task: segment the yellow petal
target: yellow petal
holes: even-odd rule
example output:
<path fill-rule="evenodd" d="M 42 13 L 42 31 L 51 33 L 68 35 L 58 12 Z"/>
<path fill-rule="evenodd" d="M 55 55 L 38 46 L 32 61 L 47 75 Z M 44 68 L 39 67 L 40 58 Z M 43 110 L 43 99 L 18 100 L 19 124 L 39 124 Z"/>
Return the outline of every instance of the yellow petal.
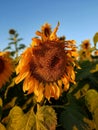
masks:
<path fill-rule="evenodd" d="M 58 80 L 58 82 L 57 82 L 60 89 L 61 93 L 63 92 L 62 87 L 63 83 L 62 80 Z"/>
<path fill-rule="evenodd" d="M 42 32 L 38 31 L 36 31 L 36 35 L 43 37 L 41 36 L 43 36 Z"/>
<path fill-rule="evenodd" d="M 51 94 L 50 89 L 50 85 L 48 84 L 46 84 L 45 89 L 45 97 L 49 100 L 50 100 Z"/>
<path fill-rule="evenodd" d="M 29 90 L 28 81 L 28 79 L 25 79 L 23 85 L 23 92 L 25 92 Z"/>
<path fill-rule="evenodd" d="M 39 45 L 41 42 L 41 40 L 37 38 L 32 38 L 32 44 L 31 42 L 32 47 Z"/>
<path fill-rule="evenodd" d="M 44 91 L 44 87 L 43 83 L 40 83 L 39 86 L 39 94 L 37 100 L 37 102 L 41 102 L 41 100 L 42 100 L 44 96 L 43 91 Z"/>
<path fill-rule="evenodd" d="M 53 31 L 50 36 L 50 40 L 54 40 L 58 39 L 56 33 L 60 24 L 59 21 L 56 27 Z"/>
<path fill-rule="evenodd" d="M 55 90 L 55 99 L 58 99 L 60 95 L 60 90 L 56 83 L 54 82 L 53 86 Z"/>
<path fill-rule="evenodd" d="M 30 73 L 26 72 L 21 74 L 20 74 L 16 77 L 15 82 L 17 84 L 22 81 L 25 77 L 28 77 L 26 76 Z"/>
<path fill-rule="evenodd" d="M 28 90 L 28 94 L 31 94 L 33 91 L 34 93 L 35 81 L 32 77 L 30 81 L 28 81 L 28 85 L 29 89 Z"/>
<path fill-rule="evenodd" d="M 64 89 L 66 92 L 69 88 L 69 82 L 65 76 L 64 75 L 64 79 L 63 77 L 62 80 L 64 85 Z"/>
<path fill-rule="evenodd" d="M 55 89 L 52 83 L 50 83 L 50 89 L 51 97 L 55 97 Z"/>
<path fill-rule="evenodd" d="M 37 97 L 39 94 L 39 83 L 36 79 L 35 81 L 34 92 L 34 93 Z"/>
<path fill-rule="evenodd" d="M 71 78 L 73 82 L 75 79 L 75 73 L 73 69 L 71 72 Z"/>

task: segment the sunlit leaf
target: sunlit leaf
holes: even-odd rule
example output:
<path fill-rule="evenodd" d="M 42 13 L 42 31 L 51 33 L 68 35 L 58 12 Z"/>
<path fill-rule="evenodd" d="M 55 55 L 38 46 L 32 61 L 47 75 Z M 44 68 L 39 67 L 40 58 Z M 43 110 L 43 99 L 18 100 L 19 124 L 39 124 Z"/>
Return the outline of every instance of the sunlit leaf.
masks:
<path fill-rule="evenodd" d="M 24 114 L 21 108 L 17 106 L 16 106 L 12 109 L 11 110 L 8 117 L 9 117 L 8 123 L 7 126 L 7 130 L 17 130 L 15 129 L 19 130 L 23 130 L 21 129 L 23 126 L 24 124 L 25 126 L 24 121 L 24 117 L 23 119 L 24 115 Z"/>
<path fill-rule="evenodd" d="M 3 102 L 1 98 L 0 99 L 0 107 L 4 106 L 3 105 Z"/>
<path fill-rule="evenodd" d="M 39 108 L 38 113 L 37 111 L 36 118 L 37 118 L 36 123 L 38 123 L 38 130 L 41 130 L 42 125 L 44 129 L 45 127 L 45 130 L 55 130 L 57 122 L 56 114 L 53 108 L 49 106 L 41 106 L 43 107 Z M 42 130 L 44 130 L 43 128 Z"/>
<path fill-rule="evenodd" d="M 93 38 L 94 45 L 96 48 L 96 45 L 98 41 L 98 33 L 97 31 Z"/>
<path fill-rule="evenodd" d="M 96 63 L 95 68 L 90 71 L 91 73 L 98 72 L 98 63 L 97 65 Z"/>
<path fill-rule="evenodd" d="M 0 123 L 0 130 L 6 130 L 5 126 L 4 125 Z"/>
<path fill-rule="evenodd" d="M 2 111 L 3 103 L 2 99 L 0 97 L 0 121 L 2 116 Z"/>
<path fill-rule="evenodd" d="M 96 90 L 92 89 L 88 90 L 88 91 L 85 97 L 86 104 L 90 112 L 94 112 L 95 108 L 96 109 L 98 105 L 98 94 Z"/>
<path fill-rule="evenodd" d="M 91 112 L 96 125 L 96 130 L 98 130 L 98 92 L 96 90 L 92 89 L 90 89 L 87 93 L 85 97 L 86 104 L 90 112 Z"/>
<path fill-rule="evenodd" d="M 85 84 L 82 88 L 77 91 L 74 95 L 76 98 L 77 99 L 78 99 L 86 95 L 86 91 L 87 92 L 89 88 L 89 84 Z"/>
<path fill-rule="evenodd" d="M 43 106 L 36 109 L 38 109 L 36 113 L 35 113 L 33 108 L 25 114 L 23 112 L 21 108 L 17 106 L 16 106 L 12 109 L 11 110 L 8 117 L 9 117 L 9 120 L 7 126 L 7 130 L 17 130 L 15 129 L 20 130 L 55 130 L 57 121 L 55 112 L 52 107 L 48 106 Z"/>

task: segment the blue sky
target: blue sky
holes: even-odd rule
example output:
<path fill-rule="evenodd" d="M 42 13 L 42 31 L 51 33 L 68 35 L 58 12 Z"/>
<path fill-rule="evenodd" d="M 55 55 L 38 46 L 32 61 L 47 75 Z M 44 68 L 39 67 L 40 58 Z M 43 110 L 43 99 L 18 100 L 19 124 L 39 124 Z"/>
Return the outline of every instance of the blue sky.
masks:
<path fill-rule="evenodd" d="M 47 22 L 52 25 L 50 26 L 54 29 L 58 21 L 60 22 L 60 26 L 57 35 L 60 36 L 65 35 L 67 40 L 71 40 L 72 39 L 76 40 L 77 44 L 77 46 L 80 45 L 81 41 L 85 40 L 86 39 L 90 39 L 91 43 L 93 43 L 92 39 L 95 33 L 98 32 L 98 0 L 0 0 L 0 50 L 4 49 L 8 44 L 9 40 L 8 41 L 9 36 L 8 31 L 13 28 L 13 29 L 17 30 L 17 31 L 23 39 L 23 43 L 28 46 L 30 45 L 32 37 L 35 37 L 35 34 L 36 30 L 40 30 L 41 26 L 45 23 Z"/>

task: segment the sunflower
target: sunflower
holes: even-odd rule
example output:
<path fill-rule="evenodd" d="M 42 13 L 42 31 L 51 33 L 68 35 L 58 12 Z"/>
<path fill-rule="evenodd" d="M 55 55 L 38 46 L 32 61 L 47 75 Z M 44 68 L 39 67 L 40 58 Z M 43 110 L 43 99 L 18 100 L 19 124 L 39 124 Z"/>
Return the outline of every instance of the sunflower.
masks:
<path fill-rule="evenodd" d="M 91 52 L 92 54 L 93 48 L 91 48 L 90 40 L 86 39 L 88 40 L 84 40 L 81 44 L 81 48 L 79 52 L 80 58 L 80 60 L 88 60 L 92 61 Z"/>
<path fill-rule="evenodd" d="M 0 88 L 7 82 L 8 82 L 11 75 L 14 69 L 13 62 L 11 58 L 9 56 L 9 52 L 0 52 Z"/>
<path fill-rule="evenodd" d="M 16 69 L 17 76 L 15 81 L 16 83 L 17 84 L 23 80 L 23 89 L 24 93 L 26 90 L 28 94 L 33 93 L 36 95 L 38 103 L 39 102 L 45 97 L 49 100 L 50 100 L 50 98 L 58 99 L 60 95 L 61 95 L 63 91 L 67 91 L 69 88 L 70 81 L 71 83 L 75 83 L 75 73 L 74 68 L 75 62 L 74 60 L 76 55 L 75 54 L 76 48 L 75 50 L 75 45 L 74 46 L 72 45 L 76 43 L 72 40 L 68 41 L 63 40 L 65 39 L 60 39 L 56 34 L 57 31 L 59 26 L 59 22 L 56 27 L 52 32 L 51 30 L 51 26 L 47 23 L 42 26 L 41 31 L 37 31 L 36 34 L 37 35 L 41 37 L 42 38 L 33 38 L 32 41 L 31 46 L 26 49 L 21 55 L 19 63 Z"/>
<path fill-rule="evenodd" d="M 81 48 L 85 51 L 86 51 L 91 48 L 90 40 L 88 39 L 87 39 L 83 41 L 81 45 Z"/>

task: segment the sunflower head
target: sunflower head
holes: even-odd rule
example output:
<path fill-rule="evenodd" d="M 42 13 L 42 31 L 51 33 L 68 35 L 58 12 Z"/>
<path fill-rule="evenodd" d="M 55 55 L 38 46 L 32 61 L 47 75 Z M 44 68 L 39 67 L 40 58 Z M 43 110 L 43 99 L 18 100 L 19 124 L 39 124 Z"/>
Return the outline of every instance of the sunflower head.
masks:
<path fill-rule="evenodd" d="M 80 60 L 82 61 L 83 60 L 87 60 L 92 61 L 92 57 L 91 54 L 93 50 L 92 46 L 91 48 L 90 40 L 86 39 L 88 40 L 84 40 L 81 44 L 81 48 L 79 52 Z"/>
<path fill-rule="evenodd" d="M 86 39 L 88 40 L 84 40 L 81 45 L 81 48 L 85 51 L 86 51 L 91 48 L 90 40 Z"/>
<path fill-rule="evenodd" d="M 13 60 L 10 58 L 10 56 L 9 52 L 0 52 L 0 88 L 7 82 L 8 82 L 11 75 L 14 70 Z"/>
<path fill-rule="evenodd" d="M 13 29 L 10 29 L 9 32 L 9 34 L 13 35 L 17 32 Z"/>
<path fill-rule="evenodd" d="M 64 38 L 62 39 L 57 36 L 56 33 L 58 29 L 59 25 L 59 22 L 56 27 L 52 32 L 51 27 L 47 22 L 46 24 L 42 26 L 41 31 L 37 31 L 36 34 L 41 37 L 39 38 L 33 38 L 32 41 L 31 46 L 26 49 L 21 56 L 20 62 L 19 63 L 16 69 L 16 73 L 19 75 L 16 78 L 15 82 L 18 83 L 24 80 L 23 85 L 23 91 L 28 91 L 28 95 L 29 94 L 33 92 L 37 97 L 37 101 L 41 101 L 43 97 L 47 98 L 49 101 L 51 97 L 57 99 L 61 95 L 63 91 L 67 91 L 69 88 L 69 84 L 70 82 L 75 83 L 75 76 L 74 67 L 75 63 L 74 59 L 76 56 L 76 52 L 75 41 L 73 40 L 67 41 L 66 42 Z"/>
<path fill-rule="evenodd" d="M 51 33 L 51 25 L 47 23 L 45 24 L 41 27 L 41 31 L 42 33 L 45 37 L 49 37 Z"/>

